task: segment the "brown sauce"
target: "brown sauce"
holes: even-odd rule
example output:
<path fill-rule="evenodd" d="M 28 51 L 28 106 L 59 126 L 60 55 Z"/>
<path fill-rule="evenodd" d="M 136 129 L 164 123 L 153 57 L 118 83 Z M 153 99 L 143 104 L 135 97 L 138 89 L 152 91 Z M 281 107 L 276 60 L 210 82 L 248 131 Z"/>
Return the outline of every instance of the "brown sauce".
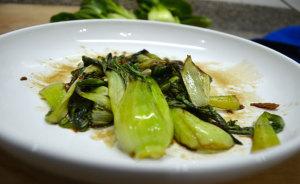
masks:
<path fill-rule="evenodd" d="M 52 73 L 48 74 L 35 74 L 34 76 L 35 80 L 41 84 L 41 85 L 46 86 L 52 83 L 61 82 L 65 82 L 70 76 L 70 72 L 77 68 L 66 64 L 58 64 L 52 69 L 54 69 Z"/>
<path fill-rule="evenodd" d="M 109 128 L 105 128 L 103 129 L 97 130 L 93 133 L 92 138 L 94 140 L 100 140 L 104 142 L 104 143 L 110 147 L 111 147 L 115 144 L 116 140 L 114 132 L 114 129 L 111 127 L 107 127 Z"/>
<path fill-rule="evenodd" d="M 64 62 L 59 62 L 59 61 L 54 63 L 50 61 L 46 61 L 42 63 L 47 67 L 47 70 L 51 71 L 42 73 L 32 74 L 32 80 L 31 82 L 35 87 L 42 88 L 50 84 L 60 82 L 68 82 L 71 76 L 71 71 L 75 70 L 80 60 L 80 58 L 77 59 L 69 60 L 70 59 L 65 59 Z"/>
<path fill-rule="evenodd" d="M 244 62 L 243 62 L 227 69 L 210 69 L 210 64 L 199 64 L 198 66 L 211 76 L 213 80 L 212 87 L 213 88 L 212 92 L 215 93 L 216 91 L 220 91 L 227 92 L 227 94 L 234 94 L 238 96 L 240 101 L 242 102 L 246 101 L 250 101 L 254 99 L 258 99 L 255 93 L 255 89 L 257 85 L 258 79 L 260 79 L 260 76 L 253 66 L 251 64 Z M 249 92 L 247 88 L 251 90 Z"/>
<path fill-rule="evenodd" d="M 254 101 L 259 101 L 260 99 L 256 93 L 256 88 L 259 80 L 261 76 L 259 74 L 256 70 L 254 66 L 250 64 L 245 62 L 240 63 L 226 69 L 220 69 L 219 64 L 207 63 L 202 63 L 198 64 L 199 67 L 212 77 L 213 81 L 212 84 L 211 95 L 236 95 L 240 102 L 245 108 L 237 111 L 233 111 L 232 113 L 223 113 L 224 118 L 227 120 L 231 119 L 234 120 L 242 120 L 238 122 L 241 124 L 249 120 L 246 119 L 253 117 L 255 113 L 255 109 L 252 107 L 250 107 L 250 103 Z M 212 69 L 212 66 L 217 66 L 218 69 Z"/>

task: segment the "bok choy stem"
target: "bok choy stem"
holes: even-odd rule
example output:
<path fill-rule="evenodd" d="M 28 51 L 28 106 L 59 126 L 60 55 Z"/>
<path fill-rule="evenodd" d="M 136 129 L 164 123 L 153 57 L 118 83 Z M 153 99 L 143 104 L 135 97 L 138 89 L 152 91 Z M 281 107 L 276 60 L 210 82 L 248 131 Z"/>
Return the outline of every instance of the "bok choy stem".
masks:
<path fill-rule="evenodd" d="M 254 128 L 253 142 L 252 149 L 251 151 L 254 152 L 260 151 L 268 148 L 276 146 L 280 144 L 279 138 L 277 137 L 276 133 L 272 127 L 269 123 L 269 122 L 272 118 L 272 116 L 270 116 L 270 113 L 264 112 L 257 120 L 255 123 Z"/>
<path fill-rule="evenodd" d="M 150 79 L 143 80 L 137 79 L 129 83 L 119 104 L 119 108 L 114 111 L 114 117 L 115 131 L 119 147 L 124 151 L 136 158 L 160 158 L 165 154 L 165 150 L 169 145 L 173 137 L 173 124 L 170 115 L 168 105 L 159 87 L 154 80 Z"/>

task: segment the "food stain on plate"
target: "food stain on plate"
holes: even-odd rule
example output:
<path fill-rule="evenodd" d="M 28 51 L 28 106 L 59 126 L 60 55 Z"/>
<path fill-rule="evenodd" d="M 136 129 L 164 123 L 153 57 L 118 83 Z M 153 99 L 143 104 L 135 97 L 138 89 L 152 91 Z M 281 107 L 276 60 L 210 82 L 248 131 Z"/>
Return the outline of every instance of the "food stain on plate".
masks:
<path fill-rule="evenodd" d="M 257 108 L 250 106 L 250 103 L 261 101 L 260 97 L 257 96 L 256 91 L 257 86 L 262 76 L 260 75 L 255 66 L 247 62 L 244 61 L 229 67 L 224 67 L 221 63 L 213 62 L 198 62 L 197 65 L 204 71 L 212 77 L 213 79 L 211 86 L 211 95 L 236 95 L 240 102 L 244 107 L 243 109 L 233 112 L 229 111 L 229 112 L 224 111 L 221 113 L 226 120 L 239 120 L 237 124 L 244 126 L 252 126 L 254 120 L 257 116 Z"/>
<path fill-rule="evenodd" d="M 94 130 L 91 136 L 92 139 L 97 141 L 100 140 L 104 142 L 108 147 L 112 147 L 114 146 L 116 142 L 116 138 L 114 132 L 114 128 L 112 127 L 108 127 L 106 128 L 102 128 Z"/>
<path fill-rule="evenodd" d="M 55 83 L 62 82 L 66 82 L 70 79 L 70 75 L 71 71 L 75 70 L 80 62 L 81 61 L 81 57 L 76 57 L 72 58 L 66 58 L 59 60 L 54 60 L 52 59 L 46 60 L 42 62 L 43 66 L 45 66 L 46 70 L 45 72 L 35 73 L 31 74 L 31 84 L 36 87 L 40 89 L 45 87 L 50 84 Z"/>

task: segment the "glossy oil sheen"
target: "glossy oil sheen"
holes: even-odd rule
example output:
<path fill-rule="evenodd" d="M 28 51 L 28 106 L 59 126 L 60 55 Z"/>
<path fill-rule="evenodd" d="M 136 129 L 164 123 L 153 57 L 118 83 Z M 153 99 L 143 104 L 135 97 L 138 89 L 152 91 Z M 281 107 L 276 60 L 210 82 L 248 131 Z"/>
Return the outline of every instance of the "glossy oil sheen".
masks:
<path fill-rule="evenodd" d="M 191 149 L 205 151 L 219 151 L 223 150 L 230 149 L 234 144 L 232 137 L 227 133 L 223 130 L 216 126 L 209 123 L 203 121 L 198 118 L 190 113 L 182 109 L 178 108 L 173 108 L 175 109 L 171 109 L 171 115 L 173 120 L 175 133 L 174 131 L 175 138 L 178 142 L 186 146 Z"/>
<path fill-rule="evenodd" d="M 173 137 L 173 124 L 171 119 L 168 105 L 157 83 L 151 79 L 143 81 L 141 80 L 131 81 L 127 86 L 118 108 L 114 113 L 114 119 L 115 131 L 119 147 L 126 152 L 136 158 L 160 158 L 164 156 L 166 148 L 169 146 Z"/>

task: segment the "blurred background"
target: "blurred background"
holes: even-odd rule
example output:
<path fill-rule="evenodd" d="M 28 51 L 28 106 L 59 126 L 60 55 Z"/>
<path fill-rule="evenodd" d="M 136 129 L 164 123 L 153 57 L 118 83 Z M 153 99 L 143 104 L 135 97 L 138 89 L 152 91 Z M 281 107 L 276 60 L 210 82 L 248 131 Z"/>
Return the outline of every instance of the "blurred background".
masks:
<path fill-rule="evenodd" d="M 257 42 L 275 49 L 296 60 L 300 54 L 300 32 L 299 28 L 300 22 L 300 0 L 187 0 L 191 5 L 194 15 L 200 15 L 208 17 L 212 23 L 209 29 L 217 30 L 242 37 L 247 39 L 251 39 Z M 73 13 L 78 11 L 81 0 L 0 0 L 0 34 L 26 27 L 45 23 L 49 23 L 52 16 L 61 12 L 71 12 Z M 76 183 L 76 182 L 41 171 L 39 169 L 33 168 L 14 158 L 0 148 L 0 183 L 11 183 L 15 184 L 28 183 L 41 183 L 45 184 L 56 183 Z M 241 183 L 248 184 L 254 183 L 259 184 L 269 184 L 300 183 L 300 178 L 299 174 L 300 166 L 300 157 L 297 155 L 284 163 L 254 176 L 251 176 L 232 183 L 237 184 Z M 136 9 L 137 5 L 135 0 L 118 0 L 119 3 L 128 9 Z M 279 35 L 266 37 L 264 36 L 284 28 L 288 31 L 279 31 Z M 285 39 L 277 40 L 283 36 Z"/>
<path fill-rule="evenodd" d="M 203 15 L 209 17 L 213 23 L 210 29 L 218 30 L 246 38 L 250 39 L 254 38 L 258 38 L 272 31 L 291 25 L 300 25 L 300 0 L 186 0 L 191 4 L 195 15 Z M 50 17 L 55 14 L 62 11 L 72 12 L 78 11 L 81 0 L 0 0 L 0 33 L 2 33 L 27 26 L 49 22 Z M 133 9 L 137 7 L 135 0 L 117 0 L 128 9 Z"/>

